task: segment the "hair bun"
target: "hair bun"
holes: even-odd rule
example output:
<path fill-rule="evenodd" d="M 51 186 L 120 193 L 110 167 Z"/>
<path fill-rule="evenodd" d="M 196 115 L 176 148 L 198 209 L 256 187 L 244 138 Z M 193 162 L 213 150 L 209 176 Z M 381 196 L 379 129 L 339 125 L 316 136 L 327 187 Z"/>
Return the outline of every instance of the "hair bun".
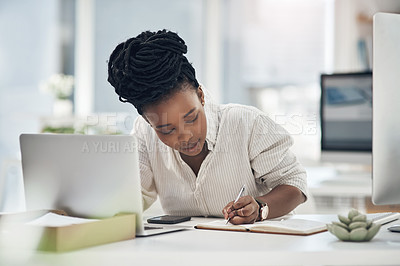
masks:
<path fill-rule="evenodd" d="M 173 32 L 165 30 L 161 30 L 156 32 L 145 31 L 138 35 L 117 46 L 111 55 L 108 67 L 109 76 L 108 80 L 115 89 L 121 101 L 130 102 L 138 108 L 138 101 L 143 102 L 143 98 L 150 98 L 145 101 L 154 101 L 159 98 L 170 90 L 181 80 L 185 77 L 190 80 L 195 81 L 195 71 L 184 55 L 187 53 L 187 47 L 183 39 Z M 194 84 L 198 84 L 196 80 Z"/>

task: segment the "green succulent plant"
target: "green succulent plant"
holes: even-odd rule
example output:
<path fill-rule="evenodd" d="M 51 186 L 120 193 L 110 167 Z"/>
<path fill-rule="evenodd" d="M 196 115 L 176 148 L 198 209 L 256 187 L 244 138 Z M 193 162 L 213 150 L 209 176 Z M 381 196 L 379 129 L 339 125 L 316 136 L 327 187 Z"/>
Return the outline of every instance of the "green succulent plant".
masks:
<path fill-rule="evenodd" d="M 369 241 L 377 234 L 380 229 L 381 225 L 373 223 L 371 220 L 367 220 L 366 215 L 361 213 L 357 209 L 353 209 L 349 211 L 347 216 L 342 215 L 338 215 L 339 221 L 333 221 L 331 224 L 327 224 L 327 228 L 329 232 L 336 236 L 339 240 L 346 241 L 361 242 L 365 241 Z"/>

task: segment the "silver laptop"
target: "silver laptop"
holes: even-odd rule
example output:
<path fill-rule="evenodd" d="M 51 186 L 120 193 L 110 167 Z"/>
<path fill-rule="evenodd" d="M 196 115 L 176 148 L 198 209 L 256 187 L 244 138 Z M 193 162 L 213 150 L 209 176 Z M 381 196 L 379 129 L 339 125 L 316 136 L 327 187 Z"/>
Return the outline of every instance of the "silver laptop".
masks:
<path fill-rule="evenodd" d="M 123 212 L 135 213 L 137 216 L 136 225 L 137 223 L 136 236 L 145 236 L 180 230 L 183 228 L 155 226 L 144 226 L 143 219 L 143 210 L 136 138 L 132 136 L 90 135 L 44 134 L 21 134 L 20 139 L 26 206 L 26 210 L 49 209 L 60 209 L 66 211 L 69 215 L 88 218 L 104 218 L 113 216 L 118 213 Z"/>

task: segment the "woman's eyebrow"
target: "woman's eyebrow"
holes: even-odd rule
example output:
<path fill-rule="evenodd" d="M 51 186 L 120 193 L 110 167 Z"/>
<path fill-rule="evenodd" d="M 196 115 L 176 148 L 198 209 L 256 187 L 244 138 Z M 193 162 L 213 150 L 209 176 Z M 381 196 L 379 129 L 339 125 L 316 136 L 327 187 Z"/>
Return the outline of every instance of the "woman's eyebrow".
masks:
<path fill-rule="evenodd" d="M 189 112 L 185 114 L 183 118 L 185 118 L 195 111 L 196 109 L 197 108 L 192 108 Z"/>

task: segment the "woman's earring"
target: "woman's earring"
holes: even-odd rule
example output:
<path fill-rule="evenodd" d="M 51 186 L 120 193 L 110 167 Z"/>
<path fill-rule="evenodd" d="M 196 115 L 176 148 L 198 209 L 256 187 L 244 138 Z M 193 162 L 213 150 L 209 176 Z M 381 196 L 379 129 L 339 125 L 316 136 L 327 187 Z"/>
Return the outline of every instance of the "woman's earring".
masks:
<path fill-rule="evenodd" d="M 202 104 L 203 107 L 205 103 L 204 101 L 200 104 Z"/>

